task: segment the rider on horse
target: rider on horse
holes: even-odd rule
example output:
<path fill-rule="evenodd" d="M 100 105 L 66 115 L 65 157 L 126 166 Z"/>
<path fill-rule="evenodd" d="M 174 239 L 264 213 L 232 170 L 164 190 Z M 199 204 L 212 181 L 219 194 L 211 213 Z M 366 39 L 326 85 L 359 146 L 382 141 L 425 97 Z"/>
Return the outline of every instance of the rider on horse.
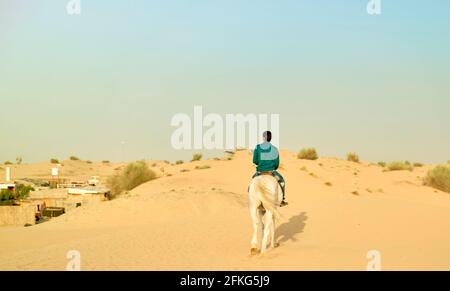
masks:
<path fill-rule="evenodd" d="M 270 131 L 265 131 L 263 135 L 264 142 L 256 146 L 256 147 L 253 153 L 253 162 L 257 167 L 256 169 L 257 171 L 252 178 L 256 177 L 263 174 L 271 174 L 277 180 L 281 187 L 283 194 L 283 199 L 280 206 L 285 206 L 288 204 L 285 200 L 285 183 L 284 179 L 281 175 L 277 170 L 279 166 L 279 153 L 277 148 L 269 142 L 272 140 L 272 135 Z"/>

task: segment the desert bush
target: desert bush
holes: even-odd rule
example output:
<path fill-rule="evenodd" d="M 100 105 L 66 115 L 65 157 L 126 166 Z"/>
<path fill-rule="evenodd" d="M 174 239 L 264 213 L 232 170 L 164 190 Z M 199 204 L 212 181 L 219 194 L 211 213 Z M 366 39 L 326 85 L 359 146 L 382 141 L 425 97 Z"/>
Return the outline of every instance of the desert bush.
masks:
<path fill-rule="evenodd" d="M 300 159 L 313 160 L 317 160 L 318 158 L 318 156 L 315 148 L 304 148 L 298 153 L 297 158 Z"/>
<path fill-rule="evenodd" d="M 185 163 L 181 160 L 177 160 L 175 164 L 178 165 Z"/>
<path fill-rule="evenodd" d="M 424 179 L 424 184 L 426 185 L 445 192 L 450 193 L 450 167 L 446 165 L 440 165 L 428 171 L 427 175 Z"/>
<path fill-rule="evenodd" d="M 23 161 L 22 157 L 18 156 L 17 158 L 16 156 L 16 164 L 20 165 L 20 163 L 21 165 Z"/>
<path fill-rule="evenodd" d="M 380 161 L 379 163 L 378 161 L 378 165 L 382 167 L 386 167 L 386 162 L 384 162 Z"/>
<path fill-rule="evenodd" d="M 202 166 L 197 166 L 194 168 L 200 170 L 212 168 L 208 165 L 204 165 Z"/>
<path fill-rule="evenodd" d="M 359 161 L 359 156 L 355 153 L 348 153 L 347 156 L 347 160 L 352 162 L 359 163 L 360 159 Z"/>
<path fill-rule="evenodd" d="M 104 164 L 108 164 L 111 162 L 108 160 L 103 160 L 102 163 Z"/>
<path fill-rule="evenodd" d="M 193 161 L 200 161 L 202 157 L 202 154 L 197 154 L 199 153 L 195 154 L 194 153 L 192 160 Z"/>
<path fill-rule="evenodd" d="M 71 155 L 70 160 L 75 161 L 79 161 L 80 159 L 79 158 L 75 156 L 72 156 Z"/>
<path fill-rule="evenodd" d="M 111 191 L 112 197 L 116 196 L 120 194 L 124 191 L 128 191 L 133 189 L 142 184 L 156 178 L 156 174 L 150 169 L 144 161 L 137 161 L 129 164 L 119 173 L 109 178 L 107 182 L 107 185 Z"/>
<path fill-rule="evenodd" d="M 16 187 L 16 198 L 20 199 L 24 199 L 28 198 L 30 192 L 35 190 L 32 186 L 28 185 L 18 184 Z"/>
<path fill-rule="evenodd" d="M 87 160 L 86 163 L 88 164 L 92 164 L 93 162 L 89 160 Z"/>
<path fill-rule="evenodd" d="M 189 172 L 189 170 L 187 169 L 182 169 L 179 171 L 183 173 L 184 172 Z"/>
<path fill-rule="evenodd" d="M 55 164 L 59 164 L 59 160 L 55 158 L 51 158 L 53 159 L 50 159 L 50 163 Z"/>
<path fill-rule="evenodd" d="M 423 164 L 418 162 L 417 162 L 412 165 L 415 167 L 423 167 Z"/>
<path fill-rule="evenodd" d="M 10 190 L 2 189 L 0 192 L 0 201 L 9 201 L 14 199 L 14 192 L 13 194 Z"/>
<path fill-rule="evenodd" d="M 9 161 L 5 161 L 4 164 L 5 165 L 12 165 L 13 163 Z"/>
<path fill-rule="evenodd" d="M 413 169 L 412 165 L 409 163 L 407 162 L 396 161 L 389 163 L 387 166 L 387 170 L 390 171 L 400 171 L 405 170 L 412 171 Z"/>

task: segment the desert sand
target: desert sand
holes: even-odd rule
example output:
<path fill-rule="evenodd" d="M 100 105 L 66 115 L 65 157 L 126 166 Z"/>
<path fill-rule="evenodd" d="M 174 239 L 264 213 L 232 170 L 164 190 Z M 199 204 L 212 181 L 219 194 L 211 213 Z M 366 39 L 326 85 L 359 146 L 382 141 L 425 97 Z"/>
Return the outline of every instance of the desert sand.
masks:
<path fill-rule="evenodd" d="M 293 152 L 281 151 L 282 167 L 281 171 L 287 182 L 287 199 L 290 205 L 279 210 L 282 216 L 275 233 L 280 246 L 263 255 L 250 257 L 251 222 L 247 207 L 247 187 L 254 170 L 251 164 L 251 153 L 239 150 L 231 160 L 210 160 L 171 165 L 159 161 L 154 168 L 162 177 L 149 182 L 114 200 L 94 203 L 78 208 L 48 222 L 30 227 L 0 227 L 0 270 L 65 270 L 68 260 L 65 256 L 69 250 L 78 250 L 81 254 L 81 270 L 365 270 L 368 262 L 367 251 L 378 250 L 381 255 L 381 269 L 386 270 L 450 270 L 450 194 L 422 185 L 422 179 L 431 165 L 409 171 L 383 172 L 382 167 L 365 163 L 354 163 L 335 158 L 321 158 L 315 161 L 298 160 Z M 115 172 L 121 165 L 88 164 L 71 160 L 65 166 L 65 174 L 73 178 L 85 179 L 92 175 L 100 175 L 105 178 Z M 50 164 L 14 165 L 14 174 L 23 177 L 46 177 Z M 209 169 L 194 169 L 200 165 L 210 165 Z M 151 166 L 156 161 L 148 161 Z"/>

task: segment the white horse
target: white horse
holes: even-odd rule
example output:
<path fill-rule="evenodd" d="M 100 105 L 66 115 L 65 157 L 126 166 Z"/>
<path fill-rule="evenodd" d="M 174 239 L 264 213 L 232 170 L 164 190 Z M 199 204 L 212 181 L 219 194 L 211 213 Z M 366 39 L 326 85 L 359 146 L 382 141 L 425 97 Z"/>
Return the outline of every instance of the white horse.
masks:
<path fill-rule="evenodd" d="M 253 236 L 251 242 L 251 254 L 255 255 L 260 252 L 265 253 L 269 244 L 271 249 L 275 247 L 275 223 L 279 215 L 277 208 L 278 208 L 282 200 L 282 190 L 276 178 L 271 175 L 267 175 L 263 174 L 254 178 L 250 183 L 249 192 L 249 209 L 253 224 Z"/>

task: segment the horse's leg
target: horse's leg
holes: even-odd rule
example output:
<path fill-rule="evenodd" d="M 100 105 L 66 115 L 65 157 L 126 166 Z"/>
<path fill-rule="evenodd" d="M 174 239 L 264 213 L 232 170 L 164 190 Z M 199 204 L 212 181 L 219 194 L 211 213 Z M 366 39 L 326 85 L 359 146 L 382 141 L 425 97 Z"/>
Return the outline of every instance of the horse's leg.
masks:
<path fill-rule="evenodd" d="M 269 240 L 272 234 L 271 228 L 273 228 L 273 215 L 271 211 L 266 211 L 266 212 L 263 219 L 264 223 L 263 239 L 262 242 L 261 253 L 265 253 L 269 242 Z"/>
<path fill-rule="evenodd" d="M 270 244 L 271 248 L 275 248 L 275 219 L 273 216 L 270 223 Z"/>
<path fill-rule="evenodd" d="M 251 242 L 251 254 L 254 255 L 259 253 L 259 246 L 260 238 L 261 226 L 262 226 L 260 214 L 258 208 L 259 207 L 254 207 L 253 204 L 250 208 L 250 214 L 252 219 L 253 229 L 253 236 Z"/>

